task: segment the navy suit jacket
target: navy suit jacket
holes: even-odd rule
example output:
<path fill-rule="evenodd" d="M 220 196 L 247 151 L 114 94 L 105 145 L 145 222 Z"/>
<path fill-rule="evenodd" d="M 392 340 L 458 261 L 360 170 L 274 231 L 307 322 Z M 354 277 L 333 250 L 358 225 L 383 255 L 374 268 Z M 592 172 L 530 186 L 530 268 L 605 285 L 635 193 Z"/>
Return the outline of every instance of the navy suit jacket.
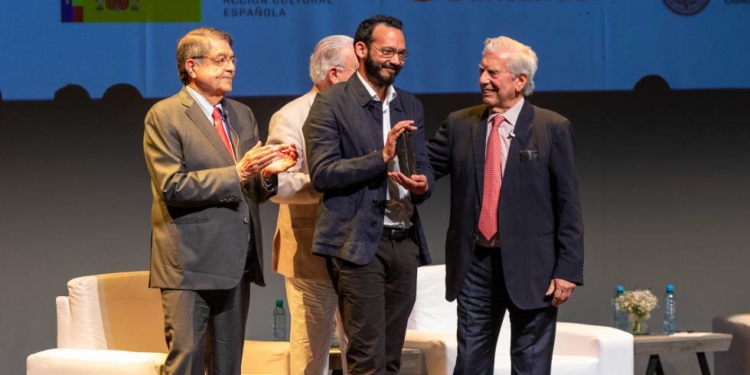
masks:
<path fill-rule="evenodd" d="M 354 75 L 346 82 L 337 84 L 317 94 L 303 128 L 312 186 L 324 195 L 317 211 L 317 219 L 312 248 L 314 254 L 337 257 L 361 265 L 367 264 L 373 259 L 382 234 L 387 190 L 387 170 L 382 155 L 383 145 L 382 102 L 373 100 L 358 77 Z M 391 126 L 403 120 L 414 120 L 415 129 L 413 138 L 417 162 L 417 173 L 426 175 L 430 187 L 434 186 L 434 179 L 425 148 L 425 134 L 422 103 L 410 93 L 396 88 L 397 95 L 390 105 Z M 430 191 L 422 196 L 411 194 L 411 200 L 415 207 L 412 222 L 416 231 L 421 264 L 432 263 L 416 206 L 428 198 Z"/>
<path fill-rule="evenodd" d="M 537 107 L 525 101 L 515 126 L 503 179 L 498 210 L 498 220 L 503 269 L 508 293 L 513 303 L 522 310 L 550 306 L 550 298 L 544 296 L 552 278 L 560 278 L 578 284 L 583 283 L 583 230 L 574 157 L 574 139 L 572 126 L 567 119 L 554 112 Z M 457 297 L 467 272 L 478 236 L 478 222 L 482 202 L 488 111 L 487 106 L 481 105 L 451 113 L 427 146 L 436 180 L 449 174 L 451 179 L 451 210 L 449 226 L 446 237 L 446 298 L 452 301 Z"/>

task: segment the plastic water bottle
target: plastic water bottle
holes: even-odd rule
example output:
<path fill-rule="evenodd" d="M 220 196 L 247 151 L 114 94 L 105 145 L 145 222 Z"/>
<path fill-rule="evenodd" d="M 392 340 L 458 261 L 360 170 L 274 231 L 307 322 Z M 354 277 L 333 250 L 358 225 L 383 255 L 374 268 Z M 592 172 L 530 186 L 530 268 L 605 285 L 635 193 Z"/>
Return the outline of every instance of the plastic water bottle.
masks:
<path fill-rule="evenodd" d="M 283 306 L 283 300 L 276 300 L 274 309 L 273 314 L 273 341 L 286 341 L 286 314 L 285 310 Z"/>
<path fill-rule="evenodd" d="M 628 330 L 628 315 L 626 311 L 620 309 L 620 304 L 616 297 L 621 296 L 624 292 L 624 287 L 621 285 L 617 285 L 615 291 L 615 298 L 613 303 L 614 307 L 614 327 L 627 332 Z"/>
<path fill-rule="evenodd" d="M 664 333 L 668 335 L 672 334 L 676 332 L 676 319 L 677 321 L 676 312 L 676 305 L 674 291 L 674 287 L 671 283 L 666 286 L 666 290 L 664 300 L 664 312 L 663 329 Z"/>

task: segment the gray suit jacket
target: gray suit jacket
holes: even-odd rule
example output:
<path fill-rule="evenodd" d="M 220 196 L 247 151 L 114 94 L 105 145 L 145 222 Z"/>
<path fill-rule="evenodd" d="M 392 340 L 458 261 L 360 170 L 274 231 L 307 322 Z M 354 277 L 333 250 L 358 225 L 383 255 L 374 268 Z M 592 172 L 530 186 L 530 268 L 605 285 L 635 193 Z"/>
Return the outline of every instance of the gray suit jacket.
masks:
<path fill-rule="evenodd" d="M 234 162 L 208 119 L 184 87 L 178 94 L 155 104 L 145 118 L 144 149 L 146 163 L 150 174 L 153 194 L 150 285 L 157 288 L 201 290 L 212 289 L 230 289 L 239 284 L 247 263 L 251 278 L 257 285 L 264 285 L 261 234 L 258 204 L 274 193 L 275 189 L 266 189 L 260 175 L 244 184 L 240 183 Z M 231 140 L 238 160 L 259 141 L 256 119 L 248 107 L 231 99 L 224 99 L 223 105 L 231 131 Z"/>
<path fill-rule="evenodd" d="M 387 169 L 382 157 L 383 144 L 382 103 L 372 99 L 356 74 L 346 82 L 337 84 L 317 95 L 303 129 L 312 184 L 315 189 L 324 194 L 318 212 L 312 250 L 314 254 L 337 257 L 361 265 L 367 264 L 374 258 L 383 230 L 387 183 Z M 392 126 L 402 120 L 414 120 L 414 146 L 417 157 L 417 173 L 427 176 L 430 188 L 434 186 L 433 175 L 425 149 L 425 135 L 422 105 L 413 95 L 397 88 L 397 95 L 390 105 Z M 429 197 L 429 192 L 422 196 L 411 194 L 411 200 L 415 207 L 412 222 L 416 230 L 421 264 L 432 263 L 416 206 Z"/>
<path fill-rule="evenodd" d="M 561 278 L 577 284 L 583 284 L 583 228 L 574 155 L 573 129 L 569 121 L 557 113 L 531 105 L 527 100 L 523 105 L 514 129 L 515 136 L 511 142 L 503 179 L 498 210 L 498 220 L 503 268 L 507 290 L 514 304 L 523 309 L 546 308 L 550 302 L 544 295 L 552 278 Z M 451 175 L 451 215 L 446 240 L 446 298 L 451 301 L 457 297 L 467 273 L 478 235 L 478 221 L 482 203 L 488 111 L 486 106 L 480 105 L 451 113 L 437 133 L 428 143 L 428 150 L 436 178 Z"/>

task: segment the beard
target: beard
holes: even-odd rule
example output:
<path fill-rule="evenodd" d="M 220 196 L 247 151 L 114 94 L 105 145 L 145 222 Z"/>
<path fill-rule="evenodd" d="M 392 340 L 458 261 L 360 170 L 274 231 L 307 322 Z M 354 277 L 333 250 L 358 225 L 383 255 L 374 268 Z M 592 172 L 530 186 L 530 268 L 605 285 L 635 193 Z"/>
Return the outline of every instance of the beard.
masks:
<path fill-rule="evenodd" d="M 379 66 L 375 63 L 369 52 L 369 50 L 364 62 L 365 64 L 365 71 L 368 77 L 378 83 L 384 86 L 388 86 L 392 85 L 396 78 L 402 67 L 403 66 L 399 66 L 393 65 L 389 61 Z M 389 74 L 381 71 L 384 68 L 390 68 L 394 70 L 394 74 Z"/>

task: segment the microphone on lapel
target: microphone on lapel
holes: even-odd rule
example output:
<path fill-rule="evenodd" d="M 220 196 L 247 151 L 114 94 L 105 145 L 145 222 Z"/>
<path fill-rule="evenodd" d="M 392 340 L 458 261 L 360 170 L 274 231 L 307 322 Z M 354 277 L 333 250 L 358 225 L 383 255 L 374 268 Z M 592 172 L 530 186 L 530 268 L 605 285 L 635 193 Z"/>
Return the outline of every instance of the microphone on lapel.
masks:
<path fill-rule="evenodd" d="M 509 137 L 507 138 L 513 140 L 511 139 L 515 138 L 515 134 L 511 131 L 508 136 Z"/>
<path fill-rule="evenodd" d="M 229 111 L 228 106 L 225 105 L 221 108 L 223 108 L 222 114 L 223 118 L 223 120 L 231 130 L 232 125 L 229 120 Z"/>

